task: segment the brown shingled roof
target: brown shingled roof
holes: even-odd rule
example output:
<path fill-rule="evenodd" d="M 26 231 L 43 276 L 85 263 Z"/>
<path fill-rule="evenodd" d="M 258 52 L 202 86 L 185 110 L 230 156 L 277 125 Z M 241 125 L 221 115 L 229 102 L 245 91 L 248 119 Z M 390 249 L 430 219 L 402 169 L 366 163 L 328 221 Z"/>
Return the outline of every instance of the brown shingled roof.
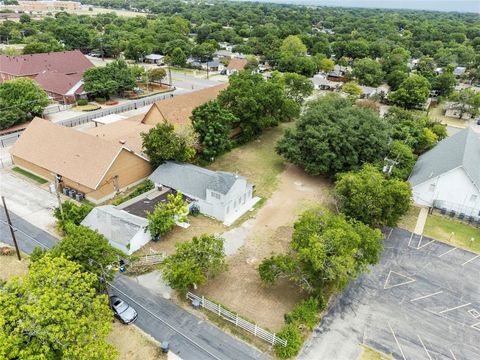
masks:
<path fill-rule="evenodd" d="M 232 58 L 228 64 L 227 69 L 230 70 L 238 70 L 238 71 L 242 70 L 246 67 L 248 63 L 247 59 L 243 58 Z"/>
<path fill-rule="evenodd" d="M 27 161 L 78 183 L 92 189 L 96 189 L 103 177 L 123 148 L 121 144 L 104 140 L 67 127 L 56 125 L 44 119 L 35 118 L 12 147 L 11 155 Z"/>
<path fill-rule="evenodd" d="M 34 81 L 38 83 L 43 89 L 54 94 L 65 95 L 76 85 L 82 80 L 82 74 L 77 73 L 70 75 L 63 74 L 56 71 L 43 71 L 34 78 Z M 75 90 L 76 94 L 80 93 L 83 88 L 83 85 L 79 85 Z"/>
<path fill-rule="evenodd" d="M 152 105 L 142 122 L 149 125 L 155 125 L 166 120 L 168 122 L 176 126 L 180 126 L 190 125 L 192 112 L 195 108 L 211 100 L 216 99 L 219 93 L 228 87 L 228 83 L 223 83 L 218 85 L 197 91 L 175 96 L 166 100 L 158 101 Z"/>

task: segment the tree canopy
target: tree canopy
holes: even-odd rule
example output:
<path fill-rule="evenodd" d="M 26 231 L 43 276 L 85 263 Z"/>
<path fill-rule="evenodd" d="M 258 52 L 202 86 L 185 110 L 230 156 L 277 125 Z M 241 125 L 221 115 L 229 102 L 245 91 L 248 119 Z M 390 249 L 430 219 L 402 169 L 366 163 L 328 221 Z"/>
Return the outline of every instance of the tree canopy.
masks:
<path fill-rule="evenodd" d="M 384 156 L 388 146 L 389 132 L 389 126 L 384 120 L 380 119 L 376 113 L 369 109 L 362 108 L 352 105 L 350 101 L 335 94 L 329 94 L 316 101 L 309 103 L 308 107 L 297 123 L 295 129 L 287 129 L 284 138 L 277 143 L 276 151 L 289 161 L 304 168 L 307 173 L 315 175 L 322 174 L 333 176 L 337 173 L 357 168 L 366 162 L 374 162 Z"/>
<path fill-rule="evenodd" d="M 147 229 L 150 233 L 152 240 L 157 239 L 167 233 L 175 227 L 176 222 L 181 222 L 185 220 L 185 217 L 188 213 L 188 205 L 184 199 L 182 193 L 178 192 L 175 194 L 168 194 L 166 203 L 162 202 L 158 203 L 153 212 L 146 211 L 146 214 L 148 221 Z"/>
<path fill-rule="evenodd" d="M 49 104 L 48 95 L 32 80 L 28 78 L 17 78 L 19 79 L 10 80 L 0 83 L 0 130 L 31 120 L 35 116 L 42 116 L 44 108 Z"/>
<path fill-rule="evenodd" d="M 86 70 L 83 77 L 85 91 L 90 92 L 100 97 L 108 97 L 112 95 L 116 95 L 128 90 L 132 90 L 135 86 L 135 72 L 132 72 L 132 69 L 128 67 L 125 61 L 121 60 L 116 60 L 103 67 L 94 67 Z"/>
<path fill-rule="evenodd" d="M 338 179 L 335 184 L 335 196 L 337 200 L 340 211 L 348 217 L 358 220 L 371 226 L 377 226 L 386 225 L 392 227 L 396 225 L 401 216 L 407 212 L 410 206 L 411 196 L 412 195 L 410 185 L 406 182 L 394 178 L 388 179 L 373 165 L 366 164 L 360 170 L 341 174 L 338 175 Z"/>
<path fill-rule="evenodd" d="M 389 101 L 395 105 L 408 109 L 416 108 L 420 107 L 424 105 L 430 93 L 431 85 L 429 81 L 421 75 L 412 74 L 403 80 L 398 89 L 390 93 L 388 97 Z"/>
<path fill-rule="evenodd" d="M 80 265 L 61 257 L 53 257 L 47 255 L 31 265 L 27 274 L 23 279 L 13 278 L 0 288 L 0 309 L 0 359 L 63 359 L 67 358 L 84 360 L 95 359 L 115 359 L 117 355 L 115 348 L 105 340 L 110 331 L 113 315 L 108 305 L 108 298 L 104 295 L 97 295 L 95 288 L 96 276 L 83 271 Z"/>

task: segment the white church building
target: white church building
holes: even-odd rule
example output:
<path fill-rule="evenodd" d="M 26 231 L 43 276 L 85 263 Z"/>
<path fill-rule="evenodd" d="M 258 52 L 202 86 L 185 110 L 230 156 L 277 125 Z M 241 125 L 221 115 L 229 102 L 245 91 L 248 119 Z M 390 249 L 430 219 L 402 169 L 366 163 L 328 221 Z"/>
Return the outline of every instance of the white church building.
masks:
<path fill-rule="evenodd" d="M 467 128 L 441 141 L 431 150 L 420 156 L 409 178 L 412 189 L 414 202 L 421 205 L 432 207 L 468 217 L 480 218 L 480 134 L 471 129 Z"/>

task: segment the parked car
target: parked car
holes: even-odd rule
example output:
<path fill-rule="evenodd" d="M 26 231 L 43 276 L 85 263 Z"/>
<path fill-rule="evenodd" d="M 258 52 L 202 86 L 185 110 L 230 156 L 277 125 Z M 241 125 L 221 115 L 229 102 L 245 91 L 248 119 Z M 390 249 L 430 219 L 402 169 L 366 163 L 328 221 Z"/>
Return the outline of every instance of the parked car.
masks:
<path fill-rule="evenodd" d="M 110 305 L 116 316 L 122 323 L 127 324 L 131 324 L 136 320 L 138 315 L 135 309 L 134 309 L 123 300 L 116 296 L 110 296 Z"/>

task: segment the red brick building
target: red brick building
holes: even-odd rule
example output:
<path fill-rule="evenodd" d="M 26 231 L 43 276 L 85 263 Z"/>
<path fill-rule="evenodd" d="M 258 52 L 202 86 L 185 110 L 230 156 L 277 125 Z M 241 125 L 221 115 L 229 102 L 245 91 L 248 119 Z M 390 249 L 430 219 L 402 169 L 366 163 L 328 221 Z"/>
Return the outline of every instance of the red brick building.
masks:
<path fill-rule="evenodd" d="M 47 93 L 51 99 L 65 103 L 73 103 L 79 95 L 83 93 L 83 73 L 88 69 L 94 66 L 79 50 L 73 51 L 68 51 L 14 56 L 0 55 L 0 82 L 21 77 L 28 77 L 36 81 Z"/>

